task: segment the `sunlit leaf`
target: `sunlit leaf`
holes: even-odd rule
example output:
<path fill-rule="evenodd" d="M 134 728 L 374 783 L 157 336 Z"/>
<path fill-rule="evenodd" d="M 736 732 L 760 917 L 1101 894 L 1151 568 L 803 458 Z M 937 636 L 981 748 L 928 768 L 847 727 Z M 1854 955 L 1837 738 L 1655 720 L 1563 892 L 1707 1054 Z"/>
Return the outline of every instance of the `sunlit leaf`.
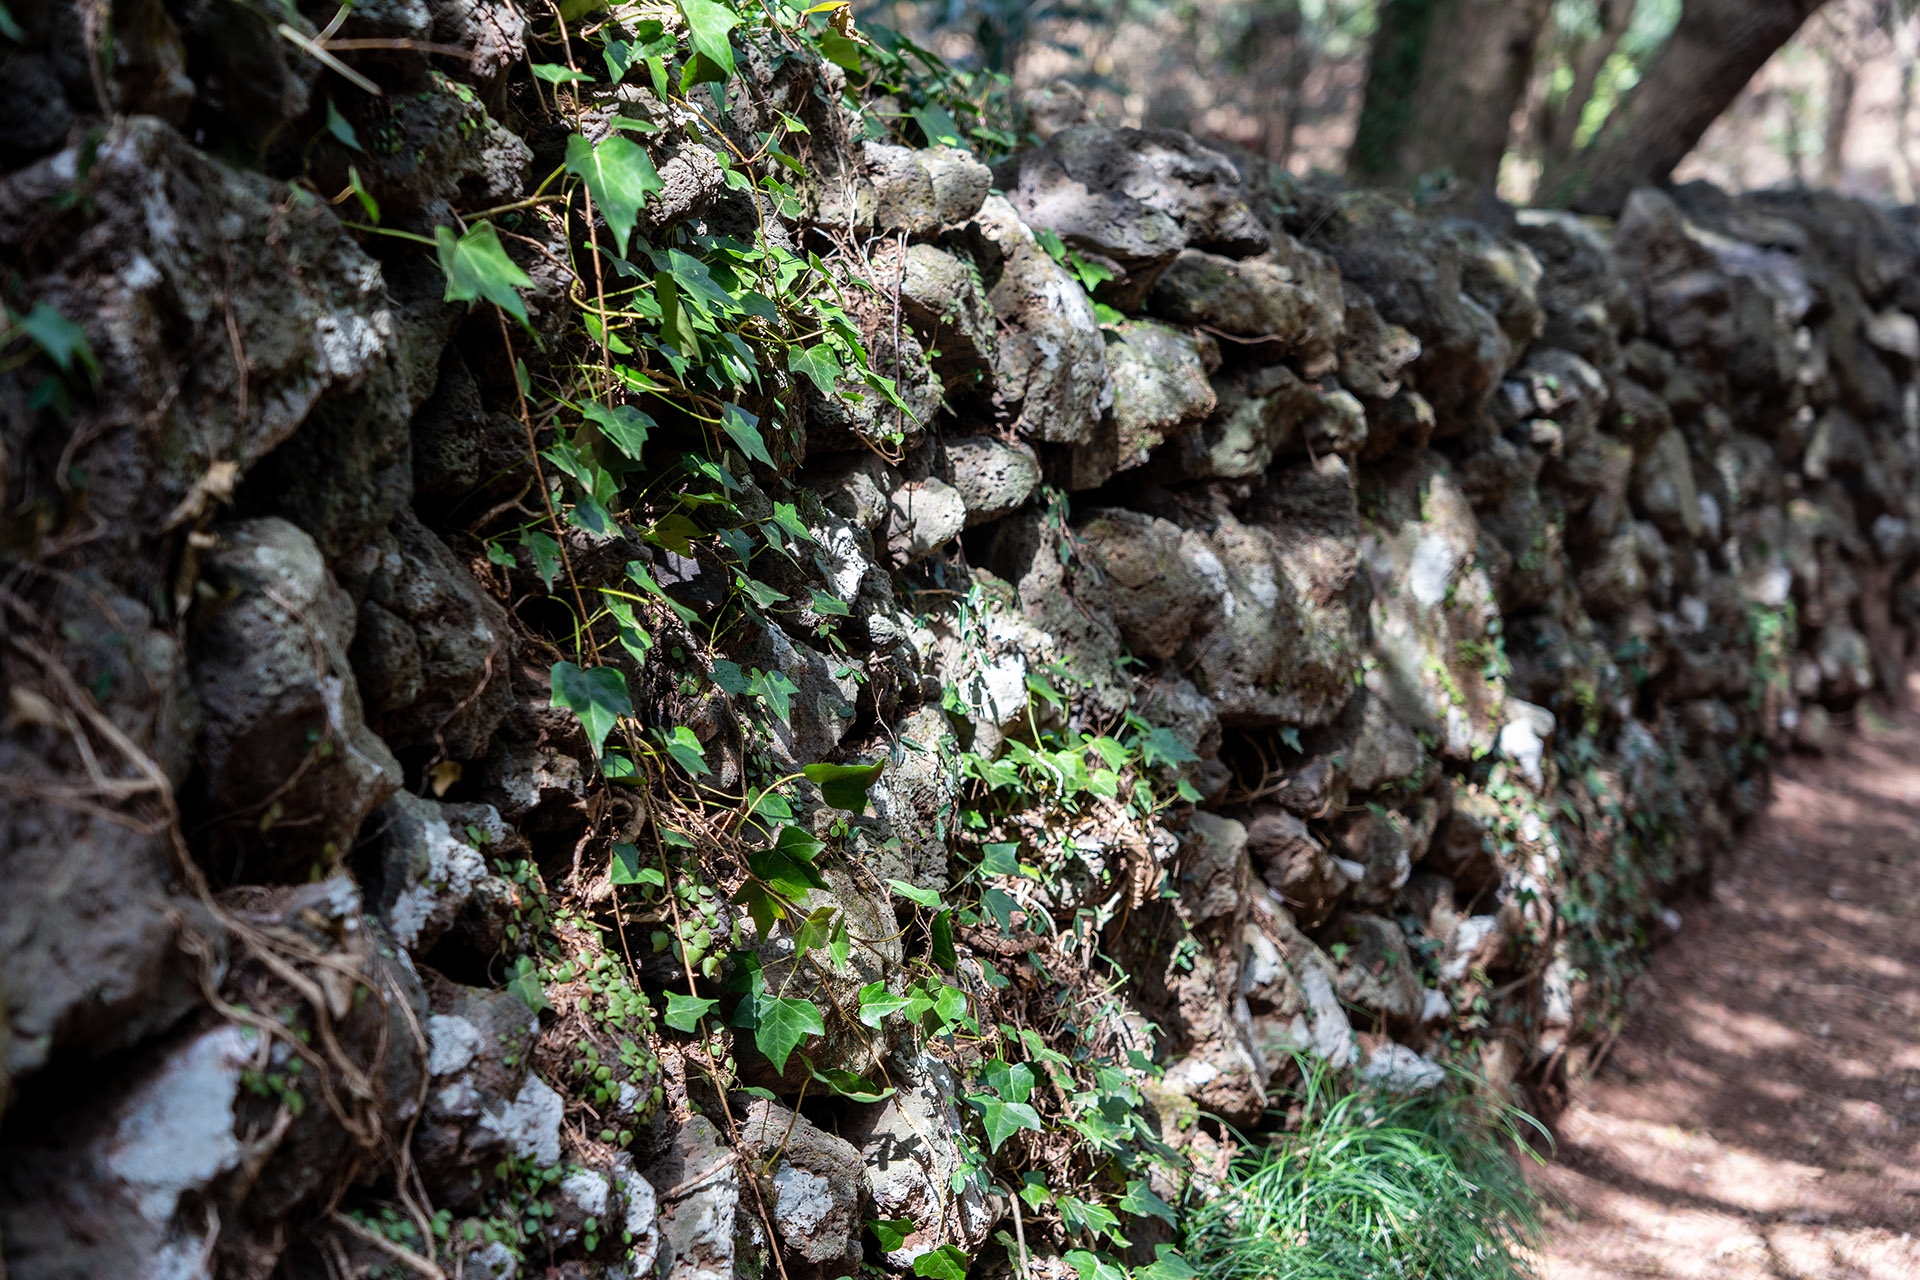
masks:
<path fill-rule="evenodd" d="M 618 668 L 607 667 L 583 668 L 564 660 L 551 667 L 551 706 L 572 710 L 580 720 L 597 755 L 619 718 L 634 714 L 624 675 Z"/>
<path fill-rule="evenodd" d="M 595 146 L 576 133 L 568 138 L 565 161 L 566 169 L 582 178 L 614 237 L 621 257 L 626 255 L 628 242 L 647 194 L 663 189 L 661 180 L 648 153 L 640 146 L 618 135 L 610 135 Z"/>

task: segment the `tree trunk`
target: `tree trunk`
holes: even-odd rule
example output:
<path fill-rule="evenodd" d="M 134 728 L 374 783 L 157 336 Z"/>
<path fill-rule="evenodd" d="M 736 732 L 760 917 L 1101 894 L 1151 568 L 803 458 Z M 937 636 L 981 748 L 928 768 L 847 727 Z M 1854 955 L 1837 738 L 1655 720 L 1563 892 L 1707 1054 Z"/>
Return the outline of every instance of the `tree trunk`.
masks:
<path fill-rule="evenodd" d="M 1911 123 L 1915 94 L 1915 64 L 1920 61 L 1920 19 L 1897 12 L 1893 16 L 1893 38 L 1900 68 L 1891 174 L 1895 199 L 1902 203 L 1912 203 L 1916 198 L 1916 178 L 1911 146 Z"/>
<path fill-rule="evenodd" d="M 1845 172 L 1845 145 L 1851 122 L 1856 88 L 1856 73 L 1848 58 L 1847 51 L 1835 50 L 1830 54 L 1826 114 L 1823 133 L 1822 184 L 1828 188 L 1839 189 Z"/>
<path fill-rule="evenodd" d="M 1552 170 L 1542 182 L 1539 197 L 1543 203 L 1564 204 L 1582 212 L 1616 214 L 1634 188 L 1665 181 L 1709 127 L 1773 53 L 1789 40 L 1824 0 L 1684 0 L 1678 25 L 1639 83 L 1613 113 L 1592 145 Z"/>
<path fill-rule="evenodd" d="M 1598 86 L 1599 77 L 1631 25 L 1639 0 L 1601 0 L 1599 7 L 1601 30 L 1597 38 L 1578 51 L 1574 59 L 1574 79 L 1554 118 L 1551 134 L 1547 141 L 1544 159 L 1551 165 L 1572 154 L 1582 117 Z"/>
<path fill-rule="evenodd" d="M 1491 187 L 1496 180 L 1509 137 L 1513 114 L 1525 92 L 1538 41 L 1550 9 L 1550 0 L 1385 0 L 1373 43 L 1368 82 L 1356 138 L 1347 158 L 1348 174 L 1360 182 L 1404 184 L 1430 172 L 1449 170 L 1455 177 Z"/>

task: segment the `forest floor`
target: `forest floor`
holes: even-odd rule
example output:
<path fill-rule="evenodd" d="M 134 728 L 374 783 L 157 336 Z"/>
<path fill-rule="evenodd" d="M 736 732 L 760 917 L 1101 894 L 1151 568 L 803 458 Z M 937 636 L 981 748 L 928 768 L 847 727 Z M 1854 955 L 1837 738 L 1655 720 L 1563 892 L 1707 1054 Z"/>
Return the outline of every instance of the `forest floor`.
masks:
<path fill-rule="evenodd" d="M 1657 952 L 1634 997 L 1635 1013 L 1595 1077 L 1581 1085 L 1558 1126 L 1558 1157 L 1539 1174 L 1556 1204 L 1540 1270 L 1543 1280 L 1617 1280 L 1624 1277 L 1811 1280 L 1903 1280 L 1920 1276 L 1920 709 L 1887 716 L 1862 709 L 1858 728 L 1830 757 L 1787 760 L 1777 773 L 1772 803 L 1720 865 L 1712 899 L 1683 904 L 1680 934 Z M 1920 706 L 1920 678 L 1909 689 L 1909 708 Z"/>

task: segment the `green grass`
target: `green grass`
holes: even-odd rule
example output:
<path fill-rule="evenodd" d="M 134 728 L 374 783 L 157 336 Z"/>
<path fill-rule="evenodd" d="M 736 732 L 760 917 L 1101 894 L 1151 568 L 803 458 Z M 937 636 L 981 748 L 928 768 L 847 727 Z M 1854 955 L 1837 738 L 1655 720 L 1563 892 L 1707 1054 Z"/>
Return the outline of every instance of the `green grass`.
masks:
<path fill-rule="evenodd" d="M 1515 1153 L 1528 1150 L 1520 1140 L 1522 1127 L 1540 1125 L 1519 1110 L 1474 1097 L 1463 1088 L 1445 1088 L 1425 1095 L 1397 1096 L 1369 1091 L 1344 1093 L 1323 1065 L 1302 1063 L 1300 1128 L 1265 1153 L 1236 1166 L 1225 1193 L 1190 1217 L 1185 1256 L 1208 1280 L 1527 1280 L 1534 1275 L 1525 1254 L 1541 1233 L 1540 1199 L 1524 1180 Z"/>

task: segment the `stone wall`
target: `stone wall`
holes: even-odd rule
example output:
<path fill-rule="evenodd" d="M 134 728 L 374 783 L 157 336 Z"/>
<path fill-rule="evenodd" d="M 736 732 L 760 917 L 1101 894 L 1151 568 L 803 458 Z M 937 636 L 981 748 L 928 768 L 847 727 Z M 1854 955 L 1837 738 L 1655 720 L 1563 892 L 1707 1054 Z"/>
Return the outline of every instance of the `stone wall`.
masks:
<path fill-rule="evenodd" d="M 1113 997 L 1110 1044 L 1140 1051 L 1141 1115 L 1205 1171 L 1231 1125 L 1258 1125 L 1268 1087 L 1301 1050 L 1415 1087 L 1464 1055 L 1498 1086 L 1551 1083 L 1616 1002 L 1675 890 L 1709 878 L 1715 853 L 1764 800 L 1770 756 L 1825 746 L 1870 695 L 1901 690 L 1920 549 L 1920 222 L 1830 195 L 1640 191 L 1614 226 L 1533 210 L 1470 221 L 1381 194 L 1294 183 L 1175 135 L 1067 123 L 991 169 L 963 151 L 880 142 L 809 80 L 838 72 L 753 51 L 723 128 L 744 139 L 778 106 L 812 126 L 806 207 L 784 216 L 726 185 L 713 123 L 634 87 L 595 91 L 584 132 L 633 118 L 662 178 L 639 233 L 768 234 L 870 284 L 863 336 L 904 406 L 785 383 L 767 425 L 781 463 L 744 476 L 740 511 L 794 510 L 816 548 L 777 586 L 846 603 L 846 625 L 802 608 L 758 617 L 706 650 L 725 585 L 709 529 L 675 552 L 627 527 L 567 530 L 566 572 L 591 591 L 640 562 L 674 603 L 644 602 L 658 643 L 645 661 L 617 654 L 642 724 L 690 728 L 720 789 L 817 761 L 886 760 L 872 803 L 825 866 L 834 902 L 884 936 L 904 917 L 885 880 L 943 889 L 959 872 L 959 760 L 1134 716 L 1172 734 L 1148 771 L 1189 798 L 1145 822 L 1108 807 L 1033 809 L 998 834 L 1060 861 L 1043 891 L 1009 877 L 1025 927 L 961 929 L 953 981 L 983 992 L 990 968 L 1040 1002 L 1075 974 L 1082 924 L 1133 979 Z M 939 1243 L 979 1251 L 1004 1213 L 1015 1156 L 974 1175 L 957 1082 L 981 1064 L 902 1023 L 816 1045 L 816 1062 L 892 1080 L 892 1098 L 809 1111 L 799 1080 L 735 1047 L 758 1097 L 715 1098 L 664 1025 L 602 1077 L 555 1028 L 575 1000 L 656 1008 L 682 973 L 670 954 L 536 981 L 533 936 L 575 938 L 612 904 L 607 851 L 647 826 L 548 687 L 556 633 L 532 554 L 487 552 L 496 528 L 538 508 L 527 444 L 562 421 L 522 402 L 494 309 L 451 302 L 431 250 L 356 229 L 349 164 L 390 230 L 418 235 L 526 197 L 566 146 L 525 72 L 524 19 L 484 0 L 357 4 L 339 35 L 416 43 L 349 59 L 388 91 L 376 110 L 250 11 L 134 0 L 104 74 L 78 7 L 23 16 L 0 116 L 0 256 L 14 329 L 0 373 L 1 950 L 10 1108 L 0 1126 L 0 1241 L 12 1276 L 369 1275 L 413 1266 L 435 1209 L 463 1222 L 513 1185 L 534 1199 L 530 1246 L 459 1235 L 439 1246 L 468 1275 L 758 1275 L 774 1231 L 788 1275 L 843 1275 L 860 1258 L 899 1269 Z M 565 266 L 579 229 L 526 217 L 506 250 L 531 276 L 522 354 L 538 373 L 582 350 Z M 787 677 L 791 711 L 764 745 L 741 738 L 738 692 L 707 687 L 713 657 Z M 720 897 L 684 905 L 776 966 L 786 953 Z M 851 991 L 902 964 L 899 940 L 852 964 Z M 884 1256 L 861 1222 L 905 1217 L 918 1229 Z M 362 1212 L 375 1202 L 420 1210 L 415 1236 Z"/>

